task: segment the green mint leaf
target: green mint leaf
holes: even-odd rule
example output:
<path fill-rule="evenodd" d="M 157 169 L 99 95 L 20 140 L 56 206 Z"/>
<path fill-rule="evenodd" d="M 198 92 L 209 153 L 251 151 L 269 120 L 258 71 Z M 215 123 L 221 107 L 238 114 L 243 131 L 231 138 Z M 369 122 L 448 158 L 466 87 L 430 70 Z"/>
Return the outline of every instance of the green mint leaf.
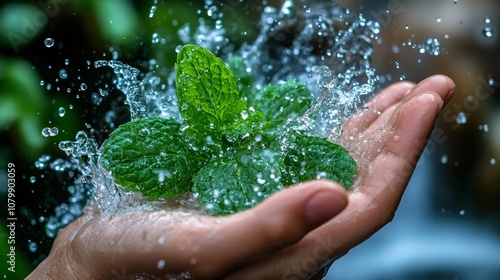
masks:
<path fill-rule="evenodd" d="M 148 117 L 124 124 L 114 131 L 105 142 L 101 152 L 101 163 L 106 170 L 110 171 L 117 183 L 121 185 L 128 191 L 139 191 L 151 199 L 164 198 L 189 192 L 192 185 L 191 181 L 192 177 L 200 168 L 200 164 L 204 163 L 202 159 L 191 150 L 181 133 L 180 124 L 171 119 L 165 119 L 157 117 Z"/>
<path fill-rule="evenodd" d="M 228 141 L 234 144 L 231 146 L 239 146 L 242 140 L 244 140 L 261 133 L 269 128 L 269 123 L 264 116 L 260 112 L 251 109 L 247 110 L 243 110 L 241 113 L 241 118 L 238 120 L 228 125 L 223 128 L 223 132 L 227 141 Z"/>
<path fill-rule="evenodd" d="M 311 91 L 303 84 L 295 80 L 289 80 L 285 82 L 273 85 L 269 85 L 253 96 L 249 96 L 248 99 L 249 104 L 262 113 L 268 120 L 272 122 L 273 127 L 281 127 L 288 121 L 293 120 L 301 116 L 310 108 L 313 98 Z"/>
<path fill-rule="evenodd" d="M 248 70 L 248 68 L 242 58 L 238 57 L 234 57 L 229 61 L 228 65 L 229 69 L 233 72 L 237 80 L 239 91 L 242 98 L 247 98 L 253 94 L 254 88 L 253 89 L 254 82 L 254 78 L 252 74 Z"/>
<path fill-rule="evenodd" d="M 232 158 L 219 159 L 209 163 L 196 174 L 193 179 L 193 192 L 197 198 L 199 203 L 208 209 L 212 214 L 219 215 L 232 214 L 253 207 L 270 195 L 278 190 L 283 189 L 281 182 L 280 163 L 279 154 L 268 150 L 257 152 L 253 150 L 248 152 L 240 153 Z"/>
<path fill-rule="evenodd" d="M 181 115 L 189 127 L 189 131 L 194 132 L 203 136 L 208 134 L 217 136 L 221 136 L 221 131 L 223 127 L 232 123 L 240 118 L 241 111 L 249 109 L 246 102 L 240 98 L 237 84 L 235 76 L 228 68 L 223 61 L 204 48 L 192 45 L 187 45 L 182 48 L 177 57 L 176 71 L 177 71 L 176 81 L 178 102 Z"/>
<path fill-rule="evenodd" d="M 353 183 L 353 179 L 356 175 L 357 164 L 345 149 L 339 145 L 331 142 L 325 138 L 293 133 L 287 144 L 284 152 L 283 163 L 284 167 L 283 172 L 283 183 L 288 186 L 303 181 L 318 179 L 327 179 L 335 181 L 341 184 L 347 189 L 351 187 Z"/>

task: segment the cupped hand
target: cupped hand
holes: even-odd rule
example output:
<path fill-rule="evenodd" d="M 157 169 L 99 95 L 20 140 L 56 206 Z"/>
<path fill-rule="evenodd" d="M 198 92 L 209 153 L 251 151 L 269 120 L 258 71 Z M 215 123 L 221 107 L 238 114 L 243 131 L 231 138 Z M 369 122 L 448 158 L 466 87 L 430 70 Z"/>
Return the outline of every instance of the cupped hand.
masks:
<path fill-rule="evenodd" d="M 454 85 L 449 78 L 442 76 L 433 76 L 416 85 L 408 82 L 397 83 L 385 89 L 366 105 L 368 109 L 352 117 L 345 123 L 341 143 L 358 162 L 358 174 L 353 188 L 347 193 L 337 184 L 327 181 L 316 181 L 306 182 L 274 194 L 255 208 L 234 215 L 223 217 L 212 217 L 165 211 L 139 211 L 128 213 L 116 213 L 96 214 L 90 210 L 77 220 L 60 231 L 47 258 L 30 275 L 27 279 L 130 279 L 156 277 L 162 279 L 167 275 L 179 275 L 196 279 L 305 279 L 315 274 L 319 276 L 332 262 L 363 241 L 391 220 L 439 113 L 453 95 Z"/>

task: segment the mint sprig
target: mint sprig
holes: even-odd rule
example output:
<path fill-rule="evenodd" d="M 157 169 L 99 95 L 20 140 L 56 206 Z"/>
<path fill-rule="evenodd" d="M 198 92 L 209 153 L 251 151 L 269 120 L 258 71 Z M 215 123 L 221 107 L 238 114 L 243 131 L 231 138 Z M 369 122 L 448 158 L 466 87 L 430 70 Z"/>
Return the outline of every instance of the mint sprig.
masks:
<path fill-rule="evenodd" d="M 289 128 L 290 124 L 309 109 L 313 101 L 312 95 L 306 86 L 295 80 L 268 86 L 259 91 L 252 87 L 253 78 L 247 73 L 241 60 L 235 60 L 230 64 L 232 71 L 218 58 L 202 47 L 187 45 L 179 51 L 176 67 L 176 81 L 179 110 L 183 120 L 181 124 L 172 119 L 149 117 L 130 122 L 121 126 L 113 132 L 103 145 L 101 159 L 103 167 L 112 173 L 116 182 L 129 191 L 139 191 L 151 199 L 166 198 L 190 192 L 213 214 L 220 215 L 233 213 L 247 209 L 257 204 L 270 195 L 286 186 L 307 180 L 322 178 L 334 180 L 348 188 L 352 185 L 356 170 L 356 163 L 342 147 L 323 138 L 309 135 Z"/>

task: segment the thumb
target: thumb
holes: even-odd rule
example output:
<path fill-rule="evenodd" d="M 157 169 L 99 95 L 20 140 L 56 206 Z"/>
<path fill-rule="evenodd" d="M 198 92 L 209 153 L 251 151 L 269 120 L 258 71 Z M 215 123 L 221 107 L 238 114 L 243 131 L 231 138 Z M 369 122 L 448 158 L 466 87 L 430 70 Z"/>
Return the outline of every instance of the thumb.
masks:
<path fill-rule="evenodd" d="M 233 268 L 239 266 L 264 254 L 275 251 L 299 241 L 302 237 L 338 214 L 346 207 L 348 202 L 345 190 L 337 184 L 329 181 L 320 180 L 307 182 L 281 191 L 271 196 L 254 208 L 241 213 L 223 218 L 218 228 L 204 244 L 210 247 L 200 251 L 207 252 L 218 251 L 220 257 L 216 260 L 218 264 L 212 264 L 211 267 L 225 267 L 223 271 L 229 271 Z"/>

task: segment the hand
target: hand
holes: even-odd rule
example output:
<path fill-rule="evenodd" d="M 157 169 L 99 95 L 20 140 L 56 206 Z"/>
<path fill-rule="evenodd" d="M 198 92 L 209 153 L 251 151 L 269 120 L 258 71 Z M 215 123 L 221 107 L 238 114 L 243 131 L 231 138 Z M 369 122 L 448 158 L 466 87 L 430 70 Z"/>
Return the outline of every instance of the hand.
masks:
<path fill-rule="evenodd" d="M 453 94 L 454 83 L 444 76 L 434 76 L 416 85 L 407 82 L 395 84 L 387 88 L 367 104 L 369 110 L 355 115 L 345 123 L 341 143 L 358 162 L 358 174 L 353 189 L 346 194 L 338 184 L 326 181 L 312 181 L 278 192 L 253 209 L 226 217 L 212 217 L 161 211 L 145 211 L 117 214 L 96 214 L 89 210 L 81 217 L 60 232 L 47 259 L 27 279 L 135 279 L 131 276 L 176 274 L 188 271 L 196 279 L 226 278 L 231 279 L 304 279 L 326 267 L 349 250 L 366 239 L 389 221 L 392 217 L 438 115 Z"/>

